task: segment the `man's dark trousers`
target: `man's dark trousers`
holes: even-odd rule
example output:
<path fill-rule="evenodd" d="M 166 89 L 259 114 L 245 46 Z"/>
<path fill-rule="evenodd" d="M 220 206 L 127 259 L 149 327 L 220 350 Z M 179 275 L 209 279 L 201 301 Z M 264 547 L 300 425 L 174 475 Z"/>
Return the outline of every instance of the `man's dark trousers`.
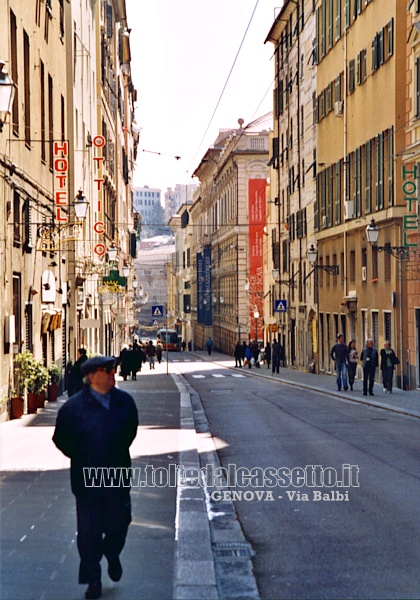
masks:
<path fill-rule="evenodd" d="M 363 370 L 364 377 L 363 380 L 363 394 L 367 394 L 368 391 L 370 395 L 374 392 L 373 391 L 375 376 L 375 370 L 377 369 L 372 369 L 371 367 L 367 367 L 365 366 Z"/>
<path fill-rule="evenodd" d="M 131 509 L 129 493 L 122 495 L 109 495 L 104 497 L 86 496 L 76 496 L 77 522 L 78 529 L 77 542 L 80 557 L 79 578 L 79 584 L 88 584 L 101 581 L 101 569 L 100 562 L 103 555 L 111 562 L 118 558 L 124 546 L 128 528 L 131 521 Z"/>

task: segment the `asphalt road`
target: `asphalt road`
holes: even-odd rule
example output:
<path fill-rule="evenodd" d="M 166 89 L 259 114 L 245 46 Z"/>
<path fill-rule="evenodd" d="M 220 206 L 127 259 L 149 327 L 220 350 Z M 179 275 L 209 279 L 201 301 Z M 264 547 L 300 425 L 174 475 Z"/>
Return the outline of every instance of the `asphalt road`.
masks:
<path fill-rule="evenodd" d="M 178 368 L 201 397 L 212 435 L 217 439 L 221 464 L 227 469 L 229 464 L 248 468 L 293 469 L 313 465 L 335 469 L 341 475 L 343 465 L 352 465 L 353 482 L 360 485 L 352 488 L 302 486 L 301 472 L 296 471 L 289 487 L 272 486 L 253 480 L 258 487 L 231 488 L 248 492 L 248 499 L 236 500 L 235 505 L 245 536 L 255 549 L 254 570 L 262 599 L 306 598 L 420 598 L 420 581 L 419 424 L 416 420 L 363 406 L 342 402 L 335 398 L 250 376 L 246 369 L 228 369 L 206 362 L 184 362 L 184 355 L 176 358 Z M 321 492 L 330 497 L 348 490 L 348 501 L 314 500 L 313 492 Z M 257 498 L 254 489 L 264 493 Z M 327 468 L 326 475 L 335 473 Z M 287 478 L 279 483 L 287 485 Z"/>

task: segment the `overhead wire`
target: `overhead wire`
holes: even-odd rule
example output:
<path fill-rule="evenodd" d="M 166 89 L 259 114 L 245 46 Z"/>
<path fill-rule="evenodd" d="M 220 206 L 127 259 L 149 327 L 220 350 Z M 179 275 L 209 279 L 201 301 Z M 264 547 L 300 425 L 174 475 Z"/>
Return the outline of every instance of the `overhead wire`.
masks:
<path fill-rule="evenodd" d="M 256 10 L 260 0 L 257 0 L 252 13 L 244 34 L 242 39 L 238 50 L 224 85 L 209 122 L 195 154 L 187 171 L 191 171 L 190 170 L 199 152 L 205 138 L 209 130 L 221 101 L 234 68 L 240 53 Z"/>

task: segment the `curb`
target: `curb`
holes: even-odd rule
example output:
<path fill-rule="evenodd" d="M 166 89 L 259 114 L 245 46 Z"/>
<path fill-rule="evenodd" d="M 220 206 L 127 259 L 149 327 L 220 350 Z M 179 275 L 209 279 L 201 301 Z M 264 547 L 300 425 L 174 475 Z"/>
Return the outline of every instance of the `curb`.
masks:
<path fill-rule="evenodd" d="M 177 486 L 176 539 L 173 600 L 210 600 L 246 598 L 258 600 L 259 596 L 251 559 L 254 554 L 251 545 L 245 540 L 232 500 L 213 501 L 203 479 L 203 484 L 198 487 Z M 199 395 L 184 379 L 182 374 L 172 375 L 181 395 L 181 429 L 191 431 L 191 450 L 180 451 L 180 464 L 187 467 L 216 469 L 221 465 Z M 223 478 L 214 489 L 221 493 L 230 490 Z"/>

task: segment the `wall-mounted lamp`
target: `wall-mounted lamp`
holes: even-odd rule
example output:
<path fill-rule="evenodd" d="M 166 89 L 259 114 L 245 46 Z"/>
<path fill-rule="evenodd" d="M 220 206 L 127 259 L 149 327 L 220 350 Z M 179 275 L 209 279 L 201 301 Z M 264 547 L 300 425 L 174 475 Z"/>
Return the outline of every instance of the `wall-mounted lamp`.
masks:
<path fill-rule="evenodd" d="M 15 86 L 11 78 L 7 72 L 3 70 L 5 65 L 5 61 L 0 60 L 0 133 L 3 129 L 3 126 L 6 120 L 7 115 L 11 113 L 15 92 Z"/>
<path fill-rule="evenodd" d="M 79 220 L 84 221 L 86 217 L 89 203 L 83 193 L 82 189 L 79 190 L 75 198 L 74 205 L 76 217 Z"/>
<path fill-rule="evenodd" d="M 405 246 L 392 246 L 389 244 L 385 244 L 385 246 L 377 246 L 377 242 L 379 237 L 379 232 L 380 230 L 374 219 L 372 218 L 371 222 L 366 228 L 366 236 L 370 244 L 375 247 L 378 252 L 386 252 L 390 254 L 399 260 L 407 260 L 409 257 L 409 248 Z"/>
<path fill-rule="evenodd" d="M 111 245 L 107 250 L 108 255 L 108 259 L 111 263 L 112 262 L 116 261 L 117 255 L 117 248 L 114 241 Z"/>

